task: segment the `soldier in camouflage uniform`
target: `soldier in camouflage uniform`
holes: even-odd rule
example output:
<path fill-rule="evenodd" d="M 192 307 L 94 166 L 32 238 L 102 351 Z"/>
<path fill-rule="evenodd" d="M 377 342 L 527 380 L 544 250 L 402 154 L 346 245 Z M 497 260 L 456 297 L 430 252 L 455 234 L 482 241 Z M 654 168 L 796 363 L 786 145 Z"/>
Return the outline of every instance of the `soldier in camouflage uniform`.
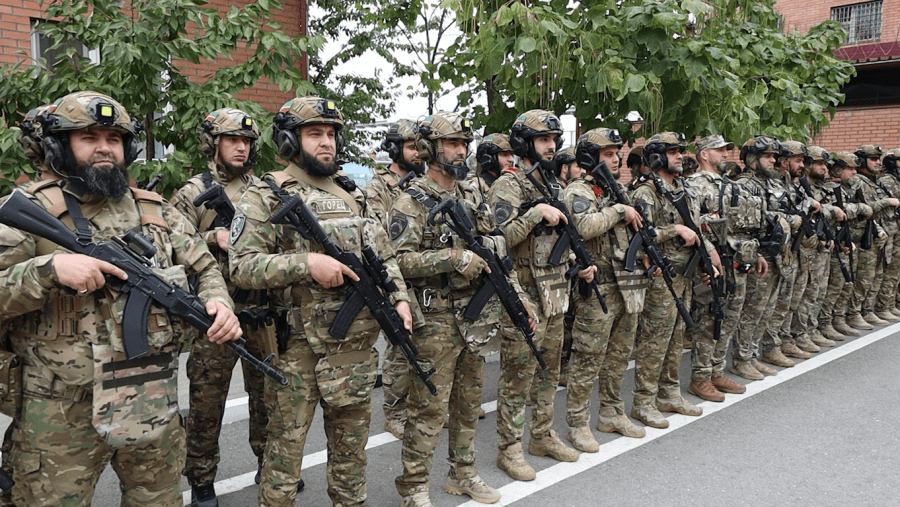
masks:
<path fill-rule="evenodd" d="M 1 225 L 3 246 L 0 264 L 5 281 L 0 320 L 11 320 L 11 344 L 23 363 L 24 392 L 10 454 L 16 480 L 12 498 L 16 505 L 89 505 L 99 477 L 110 461 L 121 482 L 123 506 L 181 506 L 180 475 L 184 457 L 184 438 L 177 407 L 177 369 L 182 329 L 161 307 L 151 306 L 147 336 L 150 354 L 129 361 L 123 349 L 122 311 L 128 295 L 106 279 L 124 278 L 125 272 L 110 264 L 81 254 L 69 254 L 51 242 Z M 134 139 L 140 128 L 116 100 L 95 92 L 75 92 L 59 99 L 36 119 L 41 123 L 47 167 L 61 179 L 38 182 L 26 189 L 30 198 L 93 241 L 109 241 L 137 227 L 158 249 L 153 261 L 162 276 L 187 290 L 187 274 L 198 275 L 197 292 L 214 321 L 208 337 L 219 344 L 242 335 L 224 281 L 210 252 L 184 217 L 157 194 L 128 187 L 127 167 L 137 156 L 138 146 Z"/>
<path fill-rule="evenodd" d="M 710 135 L 695 142 L 699 167 L 699 171 L 687 179 L 696 193 L 702 215 L 701 221 L 717 246 L 724 249 L 719 252 L 722 258 L 728 298 L 725 302 L 725 314 L 719 341 L 714 340 L 714 317 L 709 306 L 713 301 L 712 289 L 695 279 L 693 284 L 694 320 L 693 339 L 691 356 L 692 376 L 688 391 L 705 400 L 718 402 L 725 401 L 724 393 L 744 394 L 746 387 L 725 377 L 724 371 L 729 344 L 737 330 L 741 309 L 744 304 L 748 277 L 753 270 L 763 276 L 768 272 L 768 263 L 759 253 L 759 230 L 762 224 L 761 200 L 751 195 L 723 174 L 729 151 L 735 147 L 720 135 Z"/>
<path fill-rule="evenodd" d="M 217 219 L 216 210 L 192 204 L 200 194 L 215 185 L 221 186 L 230 201 L 237 202 L 245 190 L 259 179 L 250 172 L 258 152 L 259 129 L 255 120 L 240 109 L 222 108 L 207 115 L 200 127 L 201 149 L 210 159 L 206 172 L 190 178 L 172 199 L 172 203 L 200 233 L 224 274 L 238 313 L 246 316 L 261 315 L 265 308 L 264 291 L 239 291 L 228 278 L 228 241 L 230 224 Z M 214 484 L 219 458 L 219 438 L 231 377 L 238 356 L 218 345 L 201 338 L 192 343 L 187 365 L 187 375 L 190 381 L 190 403 L 187 422 L 187 457 L 184 472 L 192 489 L 192 507 L 214 507 L 218 505 Z M 267 419 L 263 396 L 264 374 L 242 361 L 244 386 L 249 398 L 249 443 L 261 469 L 265 445 Z M 256 357 L 265 357 L 263 350 L 266 334 L 274 333 L 274 328 L 263 325 L 256 327 L 247 322 L 243 327 L 244 335 L 248 337 L 247 347 Z"/>
<path fill-rule="evenodd" d="M 412 172 L 421 175 L 425 170 L 425 165 L 419 158 L 418 151 L 415 146 L 415 124 L 412 120 L 402 119 L 396 123 L 392 123 L 381 146 L 382 150 L 387 152 L 392 161 L 387 169 L 380 166 L 376 167 L 375 174 L 367 184 L 364 190 L 371 211 L 385 226 L 389 228 L 389 213 L 394 201 L 401 193 L 400 180 Z M 407 417 L 406 410 L 406 401 L 411 381 L 407 359 L 399 348 L 388 342 L 382 365 L 382 379 L 384 399 L 383 408 L 385 417 L 384 428 L 396 438 L 402 440 Z"/>
<path fill-rule="evenodd" d="M 561 146 L 561 125 L 557 116 L 550 111 L 531 110 L 517 117 L 511 129 L 510 142 L 515 154 L 523 159 L 526 168 L 506 170 L 490 189 L 489 202 L 513 254 L 518 279 L 529 298 L 537 301 L 539 325 L 534 340 L 538 349 L 545 348 L 544 359 L 549 369 L 545 371 L 540 368 L 522 334 L 509 326 L 501 328 L 501 371 L 498 400 L 498 466 L 516 480 L 533 480 L 536 476 L 534 470 L 525 458 L 522 445 L 524 431 L 526 398 L 532 402 L 529 453 L 536 456 L 550 456 L 557 460 L 570 462 L 578 460 L 579 453 L 565 445 L 552 429 L 554 400 L 559 374 L 563 336 L 564 315 L 568 305 L 568 282 L 565 278 L 567 254 L 560 265 L 549 263 L 549 255 L 559 236 L 554 227 L 565 218 L 562 212 L 545 203 L 529 206 L 543 195 L 525 175 L 536 163 L 547 164 L 543 171 L 534 171 L 534 177 L 545 185 L 558 187 L 558 183 L 544 182 L 540 173 L 552 175 L 553 167 L 552 158 Z"/>
<path fill-rule="evenodd" d="M 696 417 L 702 414 L 702 409 L 683 399 L 680 389 L 678 372 L 682 355 L 682 343 L 673 338 L 677 309 L 672 295 L 661 277 L 653 277 L 647 292 L 643 310 L 639 318 L 639 330 L 635 346 L 635 373 L 634 404 L 631 416 L 649 426 L 657 428 L 666 428 L 669 424 L 660 412 L 675 412 Z M 680 177 L 682 154 L 687 146 L 683 134 L 671 132 L 662 132 L 651 137 L 643 149 L 643 163 L 652 170 L 648 177 L 637 184 L 632 197 L 634 203 L 645 205 L 645 217 L 656 227 L 658 244 L 662 254 L 668 258 L 677 273 L 672 284 L 679 298 L 690 300 L 691 282 L 682 275 L 693 252 L 692 246 L 698 244 L 707 251 L 720 273 L 721 267 L 714 246 L 684 225 L 682 217 L 657 186 L 662 185 L 673 194 L 684 192 L 695 223 L 699 223 L 699 204 L 694 194 Z"/>
<path fill-rule="evenodd" d="M 857 176 L 859 160 L 854 154 L 846 152 L 837 152 L 833 156 L 830 172 L 831 176 L 840 180 L 840 184 L 834 187 L 834 192 L 842 192 L 845 210 L 852 233 L 852 240 L 854 244 L 854 257 L 851 265 L 848 251 L 844 251 L 846 263 L 855 279 L 859 261 L 858 232 L 853 232 L 853 225 L 874 215 L 872 207 L 864 203 L 856 202 L 856 194 L 850 182 Z M 854 288 L 854 283 L 846 282 L 843 276 L 835 276 L 835 269 L 839 270 L 839 264 L 836 258 L 832 263 L 832 270 L 826 296 L 820 313 L 831 317 L 832 326 L 837 333 L 843 336 L 859 336 L 859 331 L 848 325 L 846 318 Z M 860 319 L 857 325 L 871 326 Z"/>
<path fill-rule="evenodd" d="M 636 228 L 641 226 L 640 214 L 630 206 L 616 203 L 613 194 L 589 174 L 585 177 L 573 180 L 566 188 L 563 199 L 597 266 L 598 288 L 606 296 L 607 314 L 593 292 L 583 292 L 576 281 L 574 295 L 577 301 L 572 332 L 574 359 L 568 379 L 567 406 L 568 439 L 577 450 L 596 453 L 600 447 L 590 431 L 590 398 L 594 383 L 599 378 L 600 407 L 598 430 L 604 432 L 616 431 L 626 436 L 642 438 L 646 431 L 626 418 L 620 393 L 629 357 L 634 344 L 637 319 L 642 307 L 647 280 L 640 271 L 629 273 L 624 270 L 625 253 Z M 599 128 L 587 132 L 578 139 L 575 157 L 582 169 L 589 172 L 601 162 L 605 163 L 614 176 L 619 176 L 618 151 L 624 143 L 617 130 Z"/>
<path fill-rule="evenodd" d="M 342 116 L 332 101 L 310 96 L 289 100 L 275 117 L 273 129 L 280 156 L 291 163 L 282 171 L 267 172 L 261 183 L 251 185 L 239 202 L 231 230 L 229 256 L 232 280 L 245 289 L 289 289 L 288 333 L 278 345 L 279 355 L 275 363 L 289 379 L 288 387 L 266 382 L 269 426 L 258 501 L 263 506 L 295 506 L 306 436 L 318 404 L 322 407 L 328 447 L 328 493 L 335 506 L 360 506 L 366 501 L 365 450 L 371 416 L 371 394 L 376 380 L 378 359 L 374 346 L 380 326 L 366 306 L 355 317 L 346 336 L 338 339 L 328 330 L 347 297 L 344 281 L 359 278 L 350 268 L 322 252 L 323 246 L 305 239 L 294 228 L 269 221 L 289 197 L 299 195 L 338 248 L 361 256 L 362 245 L 370 246 L 383 258 L 388 274 L 397 282 L 398 290 L 388 295 L 409 330 L 412 323 L 407 292 L 382 223 L 368 214 L 365 196 L 339 168 L 334 159 L 343 146 Z"/>
<path fill-rule="evenodd" d="M 835 243 L 828 245 L 816 236 L 801 240 L 801 270 L 795 283 L 795 292 L 804 287 L 802 294 L 797 297 L 799 304 L 793 315 L 790 331 L 798 347 L 807 352 L 817 352 L 820 347 L 834 346 L 835 342 L 823 335 L 819 328 L 818 316 L 825 296 L 825 290 L 828 285 L 831 273 L 830 259 L 834 256 Z M 846 218 L 843 210 L 834 204 L 833 197 L 825 187 L 827 171 L 826 162 L 831 156 L 823 148 L 810 145 L 806 162 L 808 183 L 813 193 L 811 197 L 820 203 L 822 211 L 817 215 L 816 220 L 823 220 L 832 232 L 836 230 L 835 223 Z M 838 266 L 837 276 L 844 278 Z M 809 244 L 814 239 L 816 243 Z"/>
<path fill-rule="evenodd" d="M 482 188 L 485 194 L 503 171 L 514 166 L 514 156 L 510 145 L 508 136 L 500 133 L 495 133 L 484 136 L 476 151 L 476 160 L 477 164 L 476 173 L 483 183 Z"/>
<path fill-rule="evenodd" d="M 879 269 L 887 260 L 885 248 L 888 244 L 889 236 L 884 227 L 896 228 L 894 210 L 900 204 L 900 200 L 888 197 L 882 188 L 877 185 L 876 179 L 882 171 L 880 159 L 881 149 L 870 145 L 868 151 L 860 149 L 855 155 L 859 158 L 858 163 L 857 174 L 847 182 L 857 202 L 865 203 L 873 209 L 873 216 L 867 220 L 857 220 L 854 229 L 854 237 L 860 247 L 857 257 L 856 275 L 852 297 L 849 302 L 846 317 L 847 324 L 858 329 L 871 329 L 876 325 L 885 325 L 889 323 L 874 314 L 876 296 L 879 288 Z M 874 224 L 875 232 L 869 249 L 863 248 L 862 237 L 870 223 Z"/>
<path fill-rule="evenodd" d="M 482 481 L 475 466 L 474 439 L 483 389 L 483 349 L 498 332 L 500 321 L 499 299 L 493 298 L 474 322 L 463 317 L 462 312 L 481 284 L 477 278 L 487 267 L 486 261 L 466 248 L 466 243 L 444 226 L 428 224 L 426 220 L 432 208 L 445 199 L 455 199 L 463 202 L 477 229 L 473 234 L 480 235 L 502 258 L 508 255 L 502 236 L 490 235 L 496 228 L 490 208 L 486 204 L 477 183 L 466 179 L 468 171 L 465 160 L 473 135 L 469 121 L 451 113 L 440 112 L 427 117 L 420 123 L 416 143 L 421 157 L 429 166 L 425 177 L 414 180 L 406 191 L 398 196 L 391 211 L 390 235 L 396 246 L 399 265 L 423 313 L 414 321 L 415 339 L 421 361 L 437 369 L 431 377 L 438 394 L 432 395 L 421 381 L 413 381 L 408 402 L 409 417 L 403 438 L 403 474 L 395 480 L 404 507 L 431 507 L 428 479 L 435 449 L 449 404 L 449 473 L 443 489 L 452 494 L 465 494 L 482 503 L 494 503 L 500 499 L 499 492 Z"/>
<path fill-rule="evenodd" d="M 870 310 L 871 318 L 866 320 L 879 319 L 885 323 L 900 322 L 900 318 L 893 314 L 889 309 L 894 307 L 893 303 L 896 299 L 896 289 L 900 272 L 900 252 L 894 253 L 900 246 L 895 240 L 900 232 L 896 209 L 888 208 L 877 214 L 880 218 L 879 222 L 886 234 L 883 247 L 879 254 L 872 290 L 876 295 L 867 294 L 865 308 Z M 864 145 L 859 147 L 854 154 L 858 157 L 865 160 L 865 169 L 863 173 L 869 181 L 874 180 L 876 188 L 881 190 L 883 197 L 893 198 L 900 195 L 897 193 L 900 182 L 892 175 L 886 174 L 881 160 L 882 156 L 882 151 L 880 147 L 873 145 Z"/>
<path fill-rule="evenodd" d="M 887 313 L 891 313 L 896 317 L 900 317 L 900 310 L 896 305 L 898 294 L 898 283 L 900 283 L 900 227 L 895 223 L 895 230 L 890 240 L 891 262 L 885 269 L 883 282 L 876 301 L 876 314 L 885 320 L 889 320 Z M 897 163 L 900 158 L 900 149 L 892 149 L 885 153 L 882 159 L 882 164 L 884 172 L 877 182 L 893 197 L 900 196 L 900 174 Z"/>

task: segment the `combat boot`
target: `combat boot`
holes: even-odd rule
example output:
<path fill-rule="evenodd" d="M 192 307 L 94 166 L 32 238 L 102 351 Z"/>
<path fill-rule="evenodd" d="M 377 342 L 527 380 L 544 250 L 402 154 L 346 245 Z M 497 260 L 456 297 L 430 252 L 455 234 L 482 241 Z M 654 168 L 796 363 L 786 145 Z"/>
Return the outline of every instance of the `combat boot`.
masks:
<path fill-rule="evenodd" d="M 898 317 L 891 312 L 887 310 L 883 310 L 878 312 L 875 312 L 875 316 L 882 320 L 889 322 L 889 323 L 900 322 L 900 317 Z"/>
<path fill-rule="evenodd" d="M 658 396 L 657 395 L 656 406 L 660 412 L 674 412 L 688 416 L 700 416 L 703 412 L 702 408 L 696 406 L 684 399 L 679 393 L 676 398 L 666 398 Z"/>
<path fill-rule="evenodd" d="M 868 312 L 863 316 L 863 320 L 874 326 L 883 326 L 889 324 L 889 322 L 879 318 L 874 312 Z"/>
<path fill-rule="evenodd" d="M 817 336 L 821 336 L 816 329 L 812 332 L 808 333 L 803 333 L 797 337 L 794 344 L 803 351 L 810 353 L 816 353 L 821 351 L 820 347 L 815 341 Z M 781 349 L 787 355 L 788 355 L 783 348 Z"/>
<path fill-rule="evenodd" d="M 746 386 L 733 381 L 723 376 L 721 377 L 713 377 L 711 381 L 718 391 L 725 393 L 736 394 L 744 394 L 746 391 Z"/>
<path fill-rule="evenodd" d="M 809 335 L 811 342 L 818 347 L 831 347 L 835 346 L 835 342 L 827 338 L 818 330 L 818 329 Z"/>
<path fill-rule="evenodd" d="M 478 416 L 479 419 L 485 419 L 486 417 L 486 413 L 484 409 L 485 408 L 479 407 L 479 411 Z"/>
<path fill-rule="evenodd" d="M 778 371 L 764 364 L 758 359 L 754 357 L 751 361 L 751 364 L 762 374 L 766 376 L 776 376 Z"/>
<path fill-rule="evenodd" d="M 856 314 L 847 317 L 846 320 L 847 325 L 860 330 L 870 330 L 874 329 L 874 326 L 865 320 L 863 318 L 860 314 Z"/>
<path fill-rule="evenodd" d="M 734 359 L 730 370 L 732 373 L 748 380 L 763 380 L 765 376 L 753 366 L 750 361 L 741 361 Z"/>
<path fill-rule="evenodd" d="M 530 481 L 535 479 L 536 475 L 534 470 L 525 458 L 523 451 L 521 442 L 509 446 L 507 449 L 498 451 L 497 462 L 497 466 L 508 474 L 513 479 L 521 481 Z"/>
<path fill-rule="evenodd" d="M 843 334 L 834 329 L 834 327 L 830 324 L 821 327 L 818 331 L 824 338 L 835 341 L 842 341 L 846 338 Z"/>
<path fill-rule="evenodd" d="M 434 507 L 429 497 L 428 486 L 421 486 L 412 490 L 402 498 L 400 507 Z"/>
<path fill-rule="evenodd" d="M 705 381 L 692 381 L 689 385 L 688 392 L 705 400 L 715 402 L 723 402 L 725 398 L 724 394 L 718 390 L 710 380 Z"/>
<path fill-rule="evenodd" d="M 786 357 L 784 355 L 779 347 L 774 347 L 761 356 L 761 361 L 780 367 L 792 367 L 796 364 Z"/>
<path fill-rule="evenodd" d="M 444 484 L 445 492 L 455 495 L 467 495 L 477 502 L 487 504 L 492 504 L 498 502 L 502 495 L 494 488 L 486 484 L 478 475 L 465 479 L 454 479 L 449 474 Z"/>
<path fill-rule="evenodd" d="M 648 426 L 660 429 L 668 428 L 669 424 L 668 420 L 663 416 L 655 404 L 649 404 L 645 405 L 636 405 L 632 408 L 631 417 L 643 423 Z"/>
<path fill-rule="evenodd" d="M 600 410 L 598 419 L 597 430 L 606 433 L 618 432 L 624 436 L 634 438 L 642 438 L 646 435 L 646 431 L 635 424 L 623 414 L 619 414 L 614 407 L 605 407 Z"/>
<path fill-rule="evenodd" d="M 595 453 L 599 451 L 599 444 L 593 436 L 588 426 L 581 426 L 583 427 L 570 428 L 567 434 L 566 439 L 579 451 L 590 453 Z"/>
<path fill-rule="evenodd" d="M 558 437 L 555 431 L 551 430 L 548 435 L 541 438 L 536 438 L 532 437 L 529 442 L 528 450 L 531 455 L 536 456 L 549 456 L 559 461 L 566 462 L 576 462 L 581 454 L 576 450 L 570 448 L 563 443 Z"/>
<path fill-rule="evenodd" d="M 800 359 L 808 359 L 812 357 L 811 353 L 804 350 L 793 343 L 788 342 L 782 344 L 781 349 L 782 354 L 787 357 L 792 357 Z M 815 347 L 817 352 L 819 347 Z M 813 342 L 809 342 L 811 346 Z"/>
<path fill-rule="evenodd" d="M 891 307 L 893 308 L 889 308 L 889 310 L 897 316 L 900 317 L 900 307 Z"/>
<path fill-rule="evenodd" d="M 860 336 L 861 333 L 857 330 L 853 328 L 847 323 L 845 318 L 835 318 L 831 326 L 835 329 L 835 331 L 845 336 Z"/>
<path fill-rule="evenodd" d="M 191 507 L 218 507 L 219 505 L 213 483 L 212 481 L 208 481 L 191 487 Z"/>

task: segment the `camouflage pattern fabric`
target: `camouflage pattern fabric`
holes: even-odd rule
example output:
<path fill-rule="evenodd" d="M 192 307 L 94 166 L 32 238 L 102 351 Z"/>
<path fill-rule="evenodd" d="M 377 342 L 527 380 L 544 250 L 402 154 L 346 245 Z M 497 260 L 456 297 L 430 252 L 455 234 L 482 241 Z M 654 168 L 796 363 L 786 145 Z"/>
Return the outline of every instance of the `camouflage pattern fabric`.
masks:
<path fill-rule="evenodd" d="M 328 494 L 334 504 L 345 506 L 362 505 L 366 499 L 365 450 L 371 413 L 371 394 L 377 371 L 377 354 L 373 348 L 380 328 L 366 307 L 359 313 L 343 339 L 332 338 L 328 330 L 347 295 L 343 287 L 326 289 L 313 280 L 309 273 L 308 252 L 322 252 L 321 245 L 312 244 L 287 226 L 270 223 L 269 218 L 283 203 L 266 182 L 250 185 L 237 207 L 237 214 L 232 226 L 229 259 L 232 280 L 239 286 L 251 289 L 290 289 L 289 301 L 277 301 L 285 306 L 294 305 L 288 319 L 290 333 L 286 351 L 274 363 L 290 380 L 290 386 L 276 386 L 266 380 L 266 405 L 269 409 L 268 434 L 258 500 L 261 506 L 295 506 L 305 441 L 317 405 L 322 405 L 328 445 Z M 362 244 L 369 245 L 385 260 L 386 269 L 401 289 L 389 295 L 392 302 L 408 300 L 402 276 L 393 255 L 394 251 L 380 222 L 373 219 L 355 216 L 346 202 L 338 196 L 311 186 L 299 179 L 301 168 L 291 163 L 286 169 L 266 176 L 281 182 L 281 188 L 292 195 L 302 195 L 306 204 L 338 247 L 358 254 Z M 364 194 L 358 190 L 349 193 L 362 210 L 366 210 Z"/>
<path fill-rule="evenodd" d="M 875 312 L 887 310 L 896 306 L 897 291 L 900 280 L 900 227 L 896 219 L 892 216 L 884 222 L 885 230 L 889 236 L 885 249 L 887 262 L 884 267 L 880 286 L 875 305 Z M 883 186 L 895 197 L 900 196 L 900 181 L 894 174 L 886 173 L 878 177 L 878 183 Z"/>
<path fill-rule="evenodd" d="M 25 387 L 24 407 L 12 450 L 16 483 L 13 493 L 17 505 L 65 504 L 70 505 L 89 505 L 97 478 L 111 460 L 120 479 L 125 505 L 181 505 L 179 475 L 183 465 L 184 441 L 177 414 L 177 398 L 170 397 L 165 380 L 105 389 L 97 374 L 108 363 L 118 364 L 113 375 L 143 374 L 143 368 L 129 366 L 121 347 L 121 309 L 126 298 L 110 284 L 83 298 L 74 297 L 57 285 L 51 256 L 35 256 L 35 238 L 2 226 L 3 250 L 0 259 L 5 290 L 0 307 L 0 320 L 14 319 L 12 339 L 14 351 L 23 358 Z M 130 192 L 118 201 L 104 201 L 82 196 L 81 211 L 89 221 L 94 241 L 109 240 L 141 224 L 141 213 L 157 205 L 162 221 L 141 227 L 159 249 L 155 261 L 171 275 L 177 269 L 186 284 L 185 274 L 198 273 L 198 292 L 202 301 L 218 301 L 232 308 L 225 283 L 210 252 L 183 216 L 167 203 L 137 202 Z M 151 356 L 164 355 L 180 347 L 181 327 L 171 325 L 164 311 L 152 306 L 148 339 L 151 345 Z M 177 378 L 177 361 L 170 366 L 156 367 L 166 378 Z M 37 201 L 48 209 L 53 203 L 44 190 L 38 189 Z"/>
<path fill-rule="evenodd" d="M 871 207 L 874 213 L 872 217 L 876 220 L 878 232 L 870 250 L 859 250 L 854 287 L 852 297 L 849 303 L 847 316 L 851 317 L 857 314 L 867 314 L 874 311 L 875 298 L 881 285 L 875 283 L 878 272 L 878 267 L 884 264 L 884 248 L 887 242 L 887 236 L 882 226 L 888 213 L 892 213 L 893 208 L 889 205 L 884 191 L 880 188 L 868 177 L 862 174 L 858 174 L 849 180 L 849 186 L 853 195 L 857 197 L 857 202 L 863 202 Z M 865 225 L 865 220 L 858 220 L 858 226 L 859 235 L 854 234 L 854 239 L 858 240 L 862 233 Z"/>
<path fill-rule="evenodd" d="M 820 327 L 832 323 L 834 318 L 845 318 L 849 299 L 853 289 L 853 284 L 845 281 L 840 266 L 838 258 L 842 258 L 846 266 L 855 273 L 858 262 L 859 248 L 854 253 L 854 264 L 850 265 L 848 256 L 836 248 L 832 255 L 830 263 L 828 283 L 826 287 L 819 315 Z M 829 194 L 829 200 L 835 200 L 834 192 L 842 192 L 843 211 L 846 213 L 849 223 L 853 223 L 854 219 L 860 218 L 870 208 L 864 204 L 852 202 L 849 185 L 833 184 L 825 184 L 826 190 Z M 837 233 L 839 225 L 834 223 L 835 233 Z"/>
<path fill-rule="evenodd" d="M 398 186 L 399 181 L 399 177 L 386 166 L 376 166 L 373 177 L 367 183 L 363 190 L 365 194 L 368 205 L 370 215 L 383 223 L 385 228 L 389 228 L 389 212 L 392 207 L 394 199 L 402 192 Z"/>
<path fill-rule="evenodd" d="M 193 341 L 187 363 L 187 375 L 190 382 L 187 426 L 187 457 L 184 474 L 192 486 L 214 480 L 220 459 L 219 438 L 232 372 L 239 357 L 224 347 L 202 338 Z M 244 385 L 249 401 L 249 440 L 251 448 L 260 465 L 265 447 L 267 418 L 264 400 L 264 374 L 242 361 Z M 192 201 L 206 189 L 205 181 L 198 175 L 189 179 L 172 198 L 171 203 L 198 229 L 207 213 L 215 213 L 204 206 L 195 207 Z M 228 228 L 212 228 L 207 231 L 199 231 L 210 250 L 216 257 L 221 271 L 225 274 L 229 291 L 234 293 L 235 285 L 230 283 L 227 253 L 219 248 L 216 238 L 218 232 Z M 265 357 L 263 342 L 269 329 L 262 327 L 255 331 L 249 326 L 242 326 L 248 350 L 257 357 Z M 233 177 L 210 162 L 209 166 L 213 184 L 227 186 Z M 241 176 L 243 184 L 237 189 L 235 203 L 251 184 L 260 181 L 251 172 Z M 246 309 L 253 311 L 260 310 L 255 301 L 236 303 L 236 313 Z M 257 301 L 260 295 L 256 291 L 252 296 Z"/>
<path fill-rule="evenodd" d="M 801 268 L 799 255 L 794 254 L 790 256 L 781 264 L 779 273 L 778 290 L 774 297 L 776 298 L 775 305 L 771 312 L 767 312 L 764 321 L 764 331 L 760 341 L 760 355 L 764 354 L 773 348 L 780 347 L 783 339 L 782 330 L 793 302 L 795 281 Z"/>

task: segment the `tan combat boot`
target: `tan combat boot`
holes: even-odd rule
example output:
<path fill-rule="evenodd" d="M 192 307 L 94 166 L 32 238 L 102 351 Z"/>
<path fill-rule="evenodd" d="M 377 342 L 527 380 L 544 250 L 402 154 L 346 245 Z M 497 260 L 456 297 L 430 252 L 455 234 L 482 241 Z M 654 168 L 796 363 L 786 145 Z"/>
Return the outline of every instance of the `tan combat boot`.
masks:
<path fill-rule="evenodd" d="M 822 334 L 822 332 L 817 329 L 808 336 L 817 347 L 832 347 L 836 345 L 835 341 L 829 339 Z"/>
<path fill-rule="evenodd" d="M 632 408 L 631 417 L 643 423 L 648 426 L 660 429 L 668 428 L 669 422 L 661 413 L 655 404 L 647 404 L 645 405 L 636 405 Z"/>
<path fill-rule="evenodd" d="M 808 359 L 812 357 L 811 353 L 807 352 L 791 342 L 785 342 L 780 347 L 782 354 L 787 357 L 792 357 L 800 359 Z"/>
<path fill-rule="evenodd" d="M 893 307 L 888 309 L 895 315 L 899 317 L 900 317 L 900 307 Z"/>
<path fill-rule="evenodd" d="M 507 449 L 498 451 L 497 464 L 498 468 L 506 472 L 511 478 L 521 481 L 530 481 L 535 479 L 536 475 L 534 470 L 525 458 L 521 442 L 509 446 Z"/>
<path fill-rule="evenodd" d="M 566 439 L 579 451 L 590 453 L 595 453 L 599 451 L 599 444 L 593 436 L 588 426 L 581 426 L 583 427 L 570 428 L 567 434 Z"/>
<path fill-rule="evenodd" d="M 792 367 L 796 364 L 786 357 L 784 355 L 779 347 L 774 347 L 762 355 L 760 359 L 762 361 L 780 367 Z"/>
<path fill-rule="evenodd" d="M 475 502 L 486 504 L 492 504 L 498 502 L 502 495 L 494 488 L 486 484 L 478 475 L 464 479 L 455 479 L 449 475 L 444 484 L 445 492 L 455 495 L 469 495 Z"/>
<path fill-rule="evenodd" d="M 606 433 L 618 432 L 624 436 L 634 438 L 642 438 L 646 436 L 646 431 L 642 428 L 635 424 L 623 414 L 619 414 L 614 407 L 605 407 L 600 410 L 598 419 L 597 430 Z"/>
<path fill-rule="evenodd" d="M 733 381 L 723 376 L 721 377 L 714 377 L 710 380 L 716 388 L 722 393 L 739 394 L 744 394 L 746 391 L 746 386 Z"/>
<path fill-rule="evenodd" d="M 845 318 L 838 318 L 836 317 L 832 323 L 832 327 L 839 333 L 845 336 L 860 336 L 861 333 L 857 330 L 853 328 L 847 323 Z"/>
<path fill-rule="evenodd" d="M 538 438 L 532 437 L 529 442 L 528 450 L 531 455 L 536 456 L 549 456 L 559 461 L 566 462 L 576 462 L 580 455 L 580 452 L 565 445 L 558 437 L 555 431 L 551 430 L 548 435 Z"/>
<path fill-rule="evenodd" d="M 776 376 L 778 371 L 764 364 L 758 359 L 754 357 L 751 361 L 751 364 L 762 374 L 766 376 Z"/>
<path fill-rule="evenodd" d="M 831 324 L 821 326 L 818 330 L 821 335 L 827 339 L 834 341 L 844 341 L 846 336 L 836 330 L 834 328 Z"/>
<path fill-rule="evenodd" d="M 400 507 L 434 507 L 430 500 L 428 489 L 428 485 L 418 487 L 412 490 L 406 495 L 402 497 Z"/>
<path fill-rule="evenodd" d="M 794 344 L 800 349 L 808 353 L 816 353 L 821 351 L 820 346 L 817 344 L 816 339 L 820 335 L 817 330 L 814 331 L 809 333 L 803 333 L 797 337 Z M 788 355 L 786 351 L 782 348 L 783 354 Z"/>
<path fill-rule="evenodd" d="M 854 315 L 846 317 L 846 323 L 853 328 L 861 330 L 870 330 L 875 329 L 873 325 L 865 320 L 860 314 L 854 314 Z"/>
<path fill-rule="evenodd" d="M 751 361 L 740 361 L 735 359 L 730 369 L 731 373 L 732 373 L 748 380 L 763 380 L 765 376 L 753 366 Z"/>
<path fill-rule="evenodd" d="M 875 312 L 875 316 L 882 320 L 889 322 L 889 323 L 900 322 L 900 317 L 898 317 L 891 312 L 887 310 L 883 310 L 881 311 Z"/>
<path fill-rule="evenodd" d="M 725 398 L 724 394 L 715 387 L 711 380 L 707 380 L 705 381 L 692 381 L 689 385 L 688 392 L 705 400 L 715 402 L 723 402 Z"/>
<path fill-rule="evenodd" d="M 868 312 L 863 316 L 863 320 L 874 326 L 883 326 L 889 324 L 889 322 L 884 320 L 880 318 L 873 312 Z"/>
<path fill-rule="evenodd" d="M 703 412 L 702 408 L 696 406 L 684 399 L 679 393 L 674 398 L 667 398 L 657 395 L 656 405 L 660 412 L 674 412 L 688 416 L 700 416 Z"/>

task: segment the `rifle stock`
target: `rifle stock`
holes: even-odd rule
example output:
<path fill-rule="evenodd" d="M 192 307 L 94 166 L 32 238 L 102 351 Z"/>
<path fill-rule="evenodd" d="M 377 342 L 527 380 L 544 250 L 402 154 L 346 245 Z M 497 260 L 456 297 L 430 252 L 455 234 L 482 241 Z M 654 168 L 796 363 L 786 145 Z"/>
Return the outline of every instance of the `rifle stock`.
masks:
<path fill-rule="evenodd" d="M 216 218 L 212 223 L 212 227 L 230 227 L 234 217 L 235 211 L 234 205 L 228 197 L 221 185 L 217 184 L 213 184 L 194 199 L 193 204 L 196 208 L 202 205 L 209 209 L 215 210 L 216 214 Z"/>

